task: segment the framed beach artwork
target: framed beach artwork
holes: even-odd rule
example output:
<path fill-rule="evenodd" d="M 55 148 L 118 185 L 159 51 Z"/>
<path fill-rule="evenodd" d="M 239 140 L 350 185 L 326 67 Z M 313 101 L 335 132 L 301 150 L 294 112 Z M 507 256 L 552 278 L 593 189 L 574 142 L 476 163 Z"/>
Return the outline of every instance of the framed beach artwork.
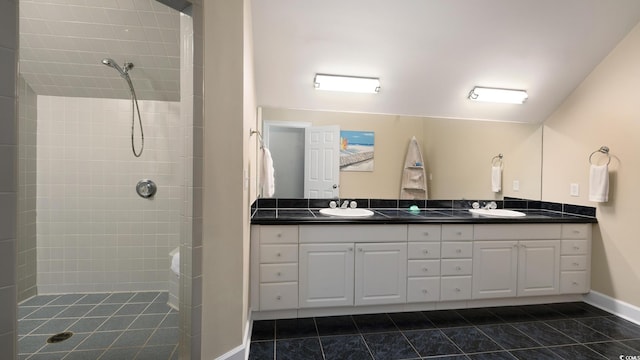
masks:
<path fill-rule="evenodd" d="M 374 171 L 374 131 L 352 131 L 340 130 L 340 171 Z"/>

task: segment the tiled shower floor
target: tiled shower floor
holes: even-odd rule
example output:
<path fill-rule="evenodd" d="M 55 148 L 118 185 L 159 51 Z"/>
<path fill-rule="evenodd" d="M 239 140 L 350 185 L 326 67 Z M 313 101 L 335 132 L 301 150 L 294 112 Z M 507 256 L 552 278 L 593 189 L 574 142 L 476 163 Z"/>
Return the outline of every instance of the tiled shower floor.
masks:
<path fill-rule="evenodd" d="M 401 313 L 379 314 L 262 321 L 254 321 L 249 360 L 298 360 L 303 359 L 334 360 L 373 360 L 426 359 L 468 360 L 525 359 L 537 360 L 548 359 L 584 360 L 593 359 L 640 359 L 640 326 L 581 302 L 573 303 Z"/>
<path fill-rule="evenodd" d="M 167 306 L 167 292 L 131 292 L 124 293 L 49 295 L 37 296 L 21 303 L 18 308 L 18 360 L 146 360 L 169 360 L 178 359 L 178 312 Z M 73 332 L 73 336 L 62 342 L 50 344 L 46 342 L 50 336 L 65 331 Z"/>

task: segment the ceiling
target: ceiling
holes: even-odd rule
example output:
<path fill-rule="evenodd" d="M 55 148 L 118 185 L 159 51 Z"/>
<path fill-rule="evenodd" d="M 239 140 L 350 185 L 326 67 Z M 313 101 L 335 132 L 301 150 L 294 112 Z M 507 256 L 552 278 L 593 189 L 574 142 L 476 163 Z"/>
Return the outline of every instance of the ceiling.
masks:
<path fill-rule="evenodd" d="M 501 0 L 334 0 L 312 1 L 288 0 L 252 0 L 256 87 L 258 103 L 265 106 L 292 108 L 509 121 L 533 123 L 544 121 L 633 27 L 640 20 L 640 0 L 547 0 L 525 1 Z M 320 91 L 312 87 L 314 73 L 380 77 L 381 91 L 377 94 L 356 94 Z M 479 103 L 468 100 L 467 95 L 473 86 L 526 89 L 530 97 L 524 105 Z"/>
<path fill-rule="evenodd" d="M 117 71 L 102 64 L 102 58 L 113 58 L 121 67 L 124 62 L 131 62 L 136 66 L 129 72 L 139 99 L 179 101 L 180 52 L 179 41 L 179 12 L 152 0 L 19 0 L 20 22 L 20 72 L 35 92 L 39 95 L 126 98 L 130 96 L 128 87 Z"/>
<path fill-rule="evenodd" d="M 501 0 L 334 0 L 312 1 L 288 0 L 252 0 L 256 92 L 258 105 L 291 108 L 510 121 L 535 123 L 544 121 L 569 94 L 640 20 L 640 0 L 547 0 L 525 1 Z M 179 100 L 179 13 L 153 0 L 20 0 L 20 71 L 36 93 L 45 95 L 129 98 L 128 87 L 116 71 L 101 64 L 102 58 L 111 57 L 118 63 L 133 62 L 136 67 L 130 72 L 139 99 Z M 315 73 L 380 77 L 382 90 L 377 94 L 356 94 L 316 91 L 311 84 Z M 530 97 L 524 105 L 507 105 L 472 102 L 465 98 L 473 86 L 526 89 Z"/>

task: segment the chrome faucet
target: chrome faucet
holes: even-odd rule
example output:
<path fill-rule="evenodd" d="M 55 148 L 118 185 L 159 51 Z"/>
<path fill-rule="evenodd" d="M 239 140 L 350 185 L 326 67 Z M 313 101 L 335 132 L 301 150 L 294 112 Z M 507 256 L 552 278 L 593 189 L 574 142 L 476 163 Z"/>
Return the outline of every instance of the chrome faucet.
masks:
<path fill-rule="evenodd" d="M 344 201 L 341 206 L 342 209 L 344 209 L 348 208 L 349 204 L 349 200 L 344 200 Z"/>
<path fill-rule="evenodd" d="M 492 201 L 485 204 L 484 209 L 490 210 L 492 209 L 496 209 L 497 207 L 497 203 L 494 201 Z"/>

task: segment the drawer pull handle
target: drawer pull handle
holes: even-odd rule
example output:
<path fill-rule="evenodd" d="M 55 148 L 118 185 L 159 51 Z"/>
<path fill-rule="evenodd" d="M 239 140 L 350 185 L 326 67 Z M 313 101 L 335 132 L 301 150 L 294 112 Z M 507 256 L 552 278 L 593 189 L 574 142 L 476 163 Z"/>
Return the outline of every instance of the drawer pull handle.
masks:
<path fill-rule="evenodd" d="M 573 230 L 574 235 L 575 234 L 579 234 L 581 232 L 578 230 Z"/>
<path fill-rule="evenodd" d="M 428 272 L 428 268 L 426 267 L 424 267 L 423 270 L 424 272 Z"/>
<path fill-rule="evenodd" d="M 277 236 L 279 238 L 283 237 L 282 236 L 282 233 L 277 233 L 276 237 Z"/>
<path fill-rule="evenodd" d="M 362 252 L 364 250 L 362 248 L 358 248 L 358 252 Z"/>
<path fill-rule="evenodd" d="M 424 234 L 424 236 L 429 236 L 429 232 L 425 231 Z"/>
<path fill-rule="evenodd" d="M 279 295 L 277 296 L 276 297 L 277 300 L 281 300 L 281 296 Z"/>
<path fill-rule="evenodd" d="M 281 253 L 279 252 L 277 253 L 276 254 L 277 257 L 281 257 Z"/>
<path fill-rule="evenodd" d="M 572 285 L 575 286 L 579 285 L 578 282 L 574 282 L 576 281 L 572 282 Z"/>
<path fill-rule="evenodd" d="M 580 250 L 580 247 L 578 246 L 574 246 L 573 249 L 576 250 Z"/>
<path fill-rule="evenodd" d="M 579 266 L 579 263 L 575 262 L 574 261 L 573 266 Z"/>
<path fill-rule="evenodd" d="M 424 254 L 429 254 L 429 250 L 424 250 L 424 252 L 423 250 Z"/>
<path fill-rule="evenodd" d="M 281 276 L 281 272 L 277 272 L 277 276 L 280 277 Z"/>
<path fill-rule="evenodd" d="M 456 270 L 460 271 L 462 268 L 460 266 L 456 266 Z"/>
<path fill-rule="evenodd" d="M 462 232 L 461 231 L 457 231 L 456 234 L 458 236 L 462 236 Z"/>
<path fill-rule="evenodd" d="M 352 252 L 354 250 L 352 249 L 354 248 L 350 247 L 349 246 L 348 251 Z"/>
<path fill-rule="evenodd" d="M 428 291 L 427 289 L 423 289 L 422 291 L 425 295 L 426 293 L 427 295 Z"/>
<path fill-rule="evenodd" d="M 456 249 L 456 253 L 460 253 L 463 251 L 460 249 Z"/>
<path fill-rule="evenodd" d="M 459 288 L 455 288 L 455 292 L 461 292 L 461 289 Z"/>

